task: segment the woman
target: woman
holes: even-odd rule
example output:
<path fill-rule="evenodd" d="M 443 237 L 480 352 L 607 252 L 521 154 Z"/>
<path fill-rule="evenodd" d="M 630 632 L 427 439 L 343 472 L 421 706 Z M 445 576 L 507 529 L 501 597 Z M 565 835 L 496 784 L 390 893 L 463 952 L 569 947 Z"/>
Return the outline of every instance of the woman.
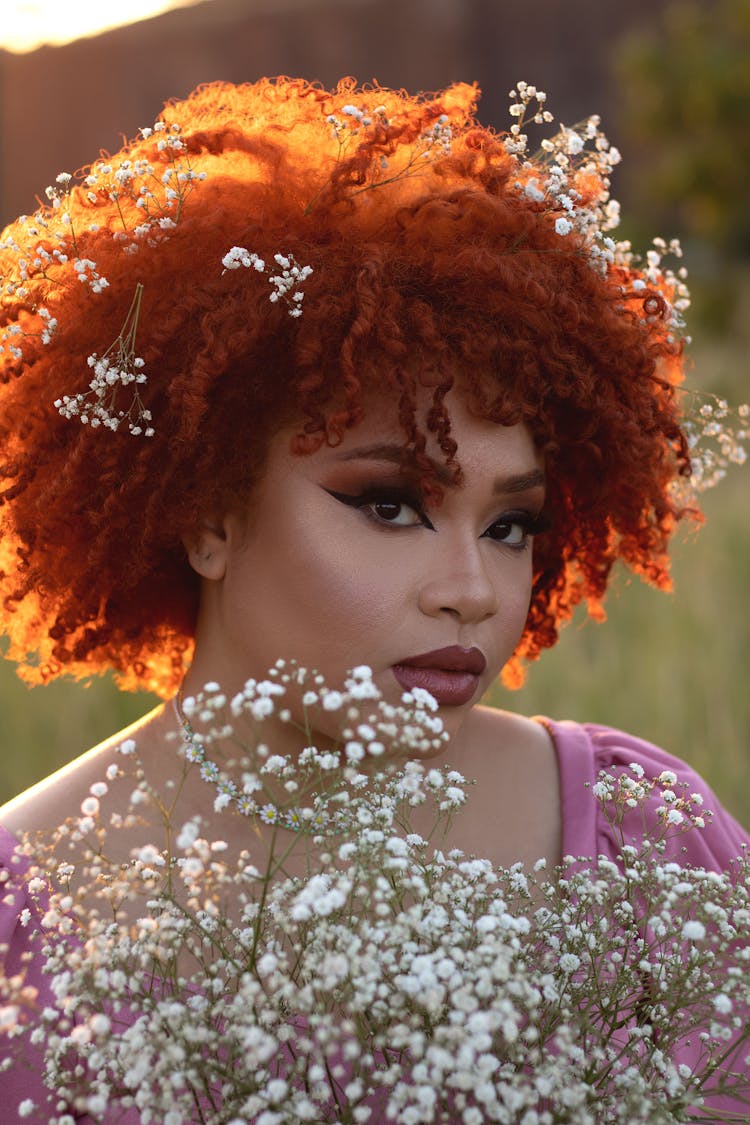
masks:
<path fill-rule="evenodd" d="M 459 85 L 428 99 L 344 82 L 333 92 L 282 78 L 242 87 L 214 83 L 165 108 L 164 119 L 75 185 L 63 174 L 41 212 L 4 232 L 0 406 L 3 627 L 25 678 L 38 681 L 114 668 L 124 687 L 145 686 L 172 700 L 129 729 L 148 779 L 162 788 L 176 772 L 174 733 L 192 734 L 181 702 L 211 680 L 232 694 L 284 656 L 319 670 L 331 686 L 365 663 L 387 702 L 418 686 L 434 695 L 450 741 L 430 752 L 476 781 L 471 817 L 454 819 L 448 843 L 503 865 L 617 852 L 613 831 L 585 790 L 602 768 L 673 769 L 715 809 L 713 823 L 687 843 L 690 862 L 723 871 L 748 839 L 689 769 L 663 752 L 618 731 L 535 720 L 477 705 L 497 675 L 514 684 L 582 600 L 595 615 L 617 559 L 658 586 L 668 586 L 668 543 L 679 519 L 697 515 L 685 486 L 691 463 L 676 388 L 681 377 L 684 288 L 653 253 L 642 266 L 608 236 L 617 214 L 607 195 L 607 173 L 617 158 L 592 122 L 558 134 L 533 162 L 525 153 L 524 121 L 548 121 L 543 94 L 519 84 L 511 133 L 502 139 L 473 118 L 477 90 Z M 122 732 L 6 806 L 1 820 L 12 837 L 77 815 L 91 788 L 117 764 Z M 179 824 L 197 813 L 237 851 L 247 840 L 248 820 L 214 804 L 215 792 L 195 771 L 187 776 L 172 813 Z M 304 715 L 301 691 L 288 697 L 292 723 L 272 719 L 266 729 L 273 750 L 297 754 Z M 341 732 L 337 717 L 320 708 L 311 712 L 316 746 L 333 745 Z M 153 807 L 121 844 L 121 861 L 159 825 Z M 13 911 L 4 937 L 16 966 L 25 944 Z M 114 780 L 109 799 L 124 807 L 132 783 Z"/>

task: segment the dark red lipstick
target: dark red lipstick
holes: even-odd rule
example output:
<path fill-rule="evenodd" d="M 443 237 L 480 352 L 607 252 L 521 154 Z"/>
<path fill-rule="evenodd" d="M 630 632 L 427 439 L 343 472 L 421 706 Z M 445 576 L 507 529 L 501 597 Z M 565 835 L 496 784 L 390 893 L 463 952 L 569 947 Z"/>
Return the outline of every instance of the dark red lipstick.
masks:
<path fill-rule="evenodd" d="M 480 678 L 486 667 L 486 660 L 480 649 L 449 646 L 399 661 L 391 667 L 397 681 L 407 692 L 417 687 L 427 691 L 442 705 L 459 706 L 469 702 L 476 693 Z"/>

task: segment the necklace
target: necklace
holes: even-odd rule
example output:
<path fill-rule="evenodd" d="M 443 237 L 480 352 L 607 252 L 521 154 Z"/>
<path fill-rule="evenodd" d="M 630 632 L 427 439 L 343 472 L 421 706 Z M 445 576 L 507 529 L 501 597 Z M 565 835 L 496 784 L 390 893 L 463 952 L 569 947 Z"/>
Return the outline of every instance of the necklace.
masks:
<path fill-rule="evenodd" d="M 217 763 L 208 757 L 205 748 L 194 731 L 182 708 L 182 687 L 172 699 L 175 714 L 182 733 L 185 757 L 187 761 L 198 766 L 201 779 L 216 787 L 218 807 L 233 807 L 243 816 L 256 817 L 265 825 L 279 827 L 298 833 L 311 835 L 336 834 L 346 831 L 341 816 L 329 814 L 324 807 L 319 807 L 310 815 L 303 816 L 300 810 L 295 808 L 281 809 L 271 801 L 260 806 L 250 794 L 243 791 L 235 782 L 223 775 Z M 314 805 L 322 804 L 317 795 L 313 795 Z"/>

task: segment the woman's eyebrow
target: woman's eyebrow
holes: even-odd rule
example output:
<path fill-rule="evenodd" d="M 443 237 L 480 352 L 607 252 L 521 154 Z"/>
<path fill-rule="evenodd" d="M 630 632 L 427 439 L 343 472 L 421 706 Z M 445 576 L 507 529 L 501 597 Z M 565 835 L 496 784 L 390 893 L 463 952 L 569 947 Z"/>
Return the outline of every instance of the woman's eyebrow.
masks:
<path fill-rule="evenodd" d="M 543 488 L 547 485 L 543 469 L 536 468 L 526 473 L 514 474 L 496 479 L 493 489 L 494 493 L 518 493 L 537 488 Z"/>
<path fill-rule="evenodd" d="M 414 456 L 397 444 L 381 443 L 376 443 L 371 445 L 359 447 L 335 455 L 335 460 L 378 460 L 386 462 L 418 472 L 419 467 Z M 438 464 L 428 457 L 427 460 L 439 483 L 449 486 L 453 485 L 453 474 L 444 466 Z"/>
<path fill-rule="evenodd" d="M 334 459 L 343 461 L 356 460 L 378 460 L 419 471 L 419 467 L 412 454 L 405 453 L 402 447 L 396 444 L 376 443 L 371 445 L 359 447 L 335 455 Z M 494 481 L 493 494 L 514 494 L 545 486 L 545 475 L 542 469 L 534 468 L 527 472 L 499 477 Z M 435 462 L 431 458 L 427 459 L 438 482 L 449 487 L 454 486 L 453 474 L 446 467 Z"/>

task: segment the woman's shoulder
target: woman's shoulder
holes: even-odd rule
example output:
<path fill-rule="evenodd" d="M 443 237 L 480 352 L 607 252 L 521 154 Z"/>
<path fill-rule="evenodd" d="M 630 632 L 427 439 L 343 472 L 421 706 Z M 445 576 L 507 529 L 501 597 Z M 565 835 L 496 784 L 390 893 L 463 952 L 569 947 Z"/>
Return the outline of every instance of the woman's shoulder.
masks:
<path fill-rule="evenodd" d="M 92 784 L 103 777 L 102 765 L 107 754 L 106 748 L 102 746 L 87 752 L 19 794 L 0 808 L 0 825 L 12 835 L 20 836 L 28 833 L 51 832 L 70 817 L 80 812 L 81 801 Z"/>
<path fill-rule="evenodd" d="M 620 772 L 635 765 L 651 776 L 657 776 L 665 771 L 675 771 L 680 779 L 707 789 L 706 783 L 688 763 L 653 743 L 623 730 L 596 723 L 582 723 L 570 720 L 555 720 L 538 716 L 537 721 L 547 729 L 555 746 L 562 783 L 565 787 L 583 785 L 595 782 L 602 770 Z"/>
<path fill-rule="evenodd" d="M 650 791 L 642 805 L 624 820 L 625 839 L 643 837 L 644 830 L 657 833 L 663 825 L 665 804 L 664 793 L 668 790 L 679 799 L 688 799 L 695 814 L 705 821 L 704 826 L 687 828 L 686 824 L 675 824 L 671 851 L 683 862 L 716 870 L 725 870 L 750 844 L 750 837 L 722 805 L 704 778 L 689 764 L 655 744 L 627 732 L 600 724 L 539 719 L 549 732 L 556 749 L 560 781 L 563 833 L 563 853 L 576 856 L 617 855 L 622 845 L 593 790 L 602 771 L 614 777 L 628 775 L 636 779 L 640 777 Z"/>

